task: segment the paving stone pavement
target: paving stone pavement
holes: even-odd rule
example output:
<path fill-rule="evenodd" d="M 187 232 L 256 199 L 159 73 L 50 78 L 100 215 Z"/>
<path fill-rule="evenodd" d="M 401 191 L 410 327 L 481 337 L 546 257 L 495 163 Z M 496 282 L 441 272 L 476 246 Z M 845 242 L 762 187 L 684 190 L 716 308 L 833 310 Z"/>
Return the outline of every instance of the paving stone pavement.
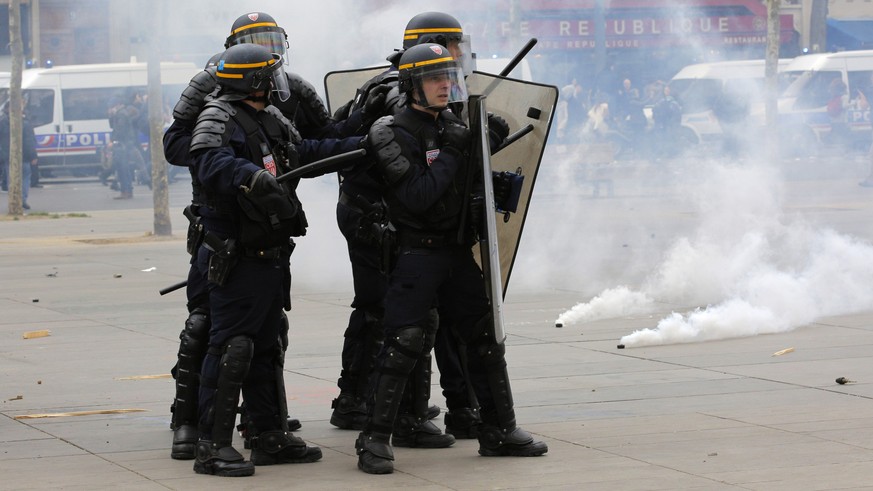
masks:
<path fill-rule="evenodd" d="M 167 375 L 174 362 L 185 311 L 182 292 L 159 296 L 158 289 L 185 279 L 184 220 L 174 215 L 173 238 L 148 237 L 152 217 L 146 197 L 141 206 L 122 210 L 89 210 L 82 217 L 0 220 L 0 489 L 280 489 L 383 489 L 792 490 L 873 489 L 873 309 L 823 318 L 786 333 L 699 343 L 617 349 L 617 340 L 672 313 L 696 307 L 662 302 L 645 315 L 632 315 L 555 328 L 556 316 L 583 299 L 579 291 L 555 288 L 509 291 L 506 304 L 507 354 L 519 424 L 549 444 L 549 454 L 536 458 L 480 458 L 475 441 L 459 441 L 448 450 L 396 449 L 396 473 L 385 476 L 367 476 L 356 468 L 353 432 L 334 429 L 328 422 L 340 364 L 339 352 L 352 294 L 347 276 L 331 281 L 318 277 L 318 268 L 346 268 L 341 246 L 325 252 L 302 247 L 294 255 L 301 272 L 295 275 L 292 339 L 285 366 L 290 412 L 304 423 L 298 435 L 325 451 L 319 463 L 260 467 L 253 477 L 234 479 L 195 475 L 191 462 L 170 460 L 169 408 L 174 385 Z M 835 222 L 864 239 L 870 214 L 869 198 L 844 180 L 845 194 L 816 206 L 828 213 L 848 208 Z M 24 339 L 24 333 L 47 330 L 49 335 Z M 433 385 L 432 401 L 442 403 L 438 385 Z M 854 382 L 843 385 L 834 382 L 842 375 Z M 92 411 L 96 414 L 74 416 L 57 414 Z M 772 354 L 791 346 L 794 350 L 779 357 Z"/>

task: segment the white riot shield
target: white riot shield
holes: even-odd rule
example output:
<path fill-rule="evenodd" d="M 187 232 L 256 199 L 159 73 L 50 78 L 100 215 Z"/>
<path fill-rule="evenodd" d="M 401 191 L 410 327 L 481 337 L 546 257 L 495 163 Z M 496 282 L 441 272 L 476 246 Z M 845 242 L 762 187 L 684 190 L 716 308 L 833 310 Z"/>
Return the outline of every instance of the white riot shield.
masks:
<path fill-rule="evenodd" d="M 383 66 L 350 70 L 333 71 L 325 75 L 324 82 L 327 107 L 331 115 L 338 109 L 356 97 L 358 89 L 365 85 L 367 82 L 383 73 L 389 69 L 389 65 Z"/>
<path fill-rule="evenodd" d="M 529 132 L 496 153 L 490 156 L 490 169 L 496 172 L 507 171 L 521 174 L 524 179 L 517 210 L 513 213 L 497 214 L 494 207 L 493 195 L 486 194 L 486 205 L 494 213 L 490 213 L 486 223 L 490 228 L 493 217 L 494 230 L 489 232 L 496 240 L 496 246 L 499 251 L 496 255 L 491 251 L 484 251 L 482 256 L 500 258 L 492 265 L 482 264 L 484 270 L 487 266 L 495 278 L 499 278 L 500 296 L 491 298 L 502 300 L 506 290 L 516 255 L 541 159 L 543 154 L 558 97 L 558 87 L 500 77 L 479 72 L 475 72 L 466 78 L 471 101 L 484 94 L 484 110 L 503 117 L 509 124 L 511 135 L 525 129 Z M 481 129 L 480 138 L 488 139 L 484 128 L 473 128 L 474 139 Z M 471 107 L 469 111 L 473 122 L 477 122 L 476 108 Z M 486 184 L 490 189 L 491 180 L 486 178 Z M 493 295 L 498 292 L 495 288 L 491 287 Z"/>

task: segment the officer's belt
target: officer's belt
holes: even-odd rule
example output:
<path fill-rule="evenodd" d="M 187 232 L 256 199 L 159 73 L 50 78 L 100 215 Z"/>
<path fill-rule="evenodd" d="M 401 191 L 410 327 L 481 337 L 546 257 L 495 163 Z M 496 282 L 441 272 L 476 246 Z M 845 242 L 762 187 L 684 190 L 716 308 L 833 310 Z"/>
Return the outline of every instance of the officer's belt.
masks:
<path fill-rule="evenodd" d="M 285 255 L 290 256 L 292 246 L 276 246 L 262 249 L 246 248 L 241 248 L 237 249 L 238 253 L 244 257 L 259 259 L 275 259 Z M 221 239 L 213 233 L 206 231 L 204 235 L 204 242 L 215 252 L 221 251 L 225 246 L 225 241 Z"/>
<path fill-rule="evenodd" d="M 288 254 L 288 247 L 278 246 L 264 249 L 258 249 L 244 248 L 242 251 L 242 255 L 247 258 L 266 259 L 275 259 Z"/>
<path fill-rule="evenodd" d="M 439 248 L 451 245 L 456 245 L 455 233 L 432 233 L 422 232 L 404 231 L 399 233 L 398 241 L 401 247 L 424 248 Z"/>

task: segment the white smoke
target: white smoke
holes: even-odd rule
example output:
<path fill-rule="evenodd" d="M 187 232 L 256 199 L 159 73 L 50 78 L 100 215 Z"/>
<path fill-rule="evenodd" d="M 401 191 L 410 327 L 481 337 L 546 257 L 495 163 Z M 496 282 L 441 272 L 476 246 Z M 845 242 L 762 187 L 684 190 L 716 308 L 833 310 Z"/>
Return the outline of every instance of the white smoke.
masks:
<path fill-rule="evenodd" d="M 620 342 L 628 347 L 713 340 L 789 331 L 821 317 L 873 308 L 873 291 L 868 287 L 873 279 L 873 246 L 858 239 L 807 223 L 802 216 L 789 216 L 782 212 L 783 182 L 780 175 L 765 167 L 736 167 L 711 163 L 706 166 L 708 177 L 699 183 L 691 198 L 700 220 L 691 232 L 677 237 L 637 291 L 625 288 L 608 289 L 588 302 L 581 303 L 559 316 L 558 321 L 568 324 L 653 311 L 657 302 L 706 306 L 684 313 L 673 313 L 657 323 L 656 327 L 640 330 L 621 338 Z"/>

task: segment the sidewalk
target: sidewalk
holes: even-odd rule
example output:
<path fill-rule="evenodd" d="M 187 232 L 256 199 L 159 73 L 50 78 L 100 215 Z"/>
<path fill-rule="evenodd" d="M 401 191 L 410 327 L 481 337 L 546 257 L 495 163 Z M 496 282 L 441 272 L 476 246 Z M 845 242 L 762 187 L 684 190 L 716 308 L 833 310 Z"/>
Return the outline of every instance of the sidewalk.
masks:
<path fill-rule="evenodd" d="M 285 366 L 290 412 L 304 423 L 299 435 L 324 450 L 321 463 L 259 467 L 253 477 L 234 479 L 195 475 L 191 462 L 170 460 L 169 408 L 174 384 L 166 375 L 173 364 L 185 315 L 183 292 L 159 296 L 157 290 L 184 279 L 186 261 L 182 217 L 173 216 L 175 238 L 149 238 L 150 209 L 87 212 L 89 216 L 0 221 L 0 472 L 3 489 L 285 489 L 453 489 L 754 490 L 873 489 L 873 311 L 823 319 L 789 333 L 712 342 L 618 350 L 618 338 L 690 306 L 661 304 L 650 314 L 555 328 L 555 317 L 581 299 L 574 291 L 511 292 L 506 303 L 507 354 L 519 424 L 549 444 L 549 454 L 535 459 L 478 457 L 475 441 L 461 441 L 446 450 L 396 449 L 396 472 L 387 476 L 369 476 L 356 469 L 353 432 L 334 429 L 328 422 L 340 364 L 339 353 L 352 295 L 348 281 L 327 288 L 295 279 L 291 342 Z M 28 416 L 82 411 L 111 413 L 21 419 Z M 24 332 L 50 330 L 49 336 L 23 339 Z M 443 404 L 438 385 L 433 386 L 432 401 Z M 345 267 L 345 256 L 329 258 L 339 268 Z M 855 382 L 844 385 L 834 383 L 841 375 Z M 772 353 L 791 347 L 795 350 L 779 357 Z"/>

